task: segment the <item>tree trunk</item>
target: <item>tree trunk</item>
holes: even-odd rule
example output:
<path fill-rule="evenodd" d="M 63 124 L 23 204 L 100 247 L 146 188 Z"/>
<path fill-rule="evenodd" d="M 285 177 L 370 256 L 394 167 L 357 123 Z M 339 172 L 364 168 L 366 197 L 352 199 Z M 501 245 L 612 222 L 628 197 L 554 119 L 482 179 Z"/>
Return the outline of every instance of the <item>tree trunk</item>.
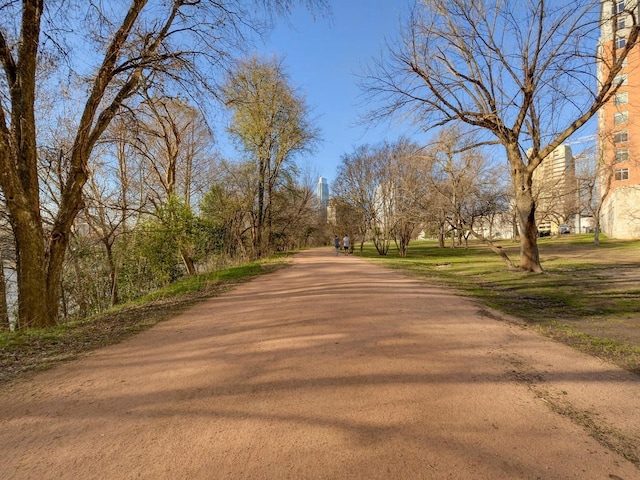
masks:
<path fill-rule="evenodd" d="M 0 250 L 0 331 L 6 331 L 10 330 L 10 324 L 8 312 L 7 301 L 6 283 L 5 279 L 4 270 L 4 262 L 1 249 Z"/>
<path fill-rule="evenodd" d="M 57 304 L 55 309 L 48 304 L 47 279 L 47 263 L 45 257 L 44 236 L 39 221 L 27 222 L 14 215 L 13 220 L 14 233 L 16 240 L 16 261 L 18 293 L 18 328 L 46 327 L 55 324 L 57 320 Z"/>
<path fill-rule="evenodd" d="M 540 262 L 537 241 L 537 228 L 535 218 L 535 202 L 532 192 L 532 172 L 523 165 L 513 169 L 513 176 L 516 195 L 516 212 L 518 224 L 520 231 L 520 270 L 528 272 L 537 273 L 543 272 Z M 512 166 L 514 162 L 510 159 Z M 519 157 L 517 162 L 521 163 Z"/>
<path fill-rule="evenodd" d="M 89 304 L 87 300 L 85 295 L 78 295 L 77 302 L 78 308 L 77 315 L 82 318 L 86 317 L 89 310 Z M 78 260 L 78 256 L 73 254 L 73 252 L 71 252 L 70 258 L 75 272 L 77 281 L 82 283 L 83 279 L 83 271 L 81 266 Z M 63 290 L 61 289 L 62 293 L 61 297 L 63 309 L 62 308 L 63 320 L 68 314 L 68 310 L 65 305 L 66 305 L 65 295 Z"/>
<path fill-rule="evenodd" d="M 186 250 L 182 249 L 181 248 L 180 254 L 184 264 L 187 271 L 188 276 L 192 276 L 196 274 L 197 272 L 196 273 L 195 263 L 193 259 Z"/>
<path fill-rule="evenodd" d="M 438 229 L 438 244 L 439 248 L 445 248 L 445 240 L 444 225 L 440 222 Z"/>
<path fill-rule="evenodd" d="M 266 168 L 263 160 L 261 158 L 258 171 L 258 185 L 257 192 L 258 196 L 257 201 L 256 230 L 254 238 L 254 254 L 256 258 L 261 258 L 262 254 L 262 247 L 264 223 L 265 195 L 265 174 Z"/>
<path fill-rule="evenodd" d="M 116 263 L 113 257 L 112 244 L 109 244 L 107 252 L 110 271 L 111 297 L 111 306 L 117 305 L 120 301 L 119 297 L 118 280 L 118 271 Z"/>

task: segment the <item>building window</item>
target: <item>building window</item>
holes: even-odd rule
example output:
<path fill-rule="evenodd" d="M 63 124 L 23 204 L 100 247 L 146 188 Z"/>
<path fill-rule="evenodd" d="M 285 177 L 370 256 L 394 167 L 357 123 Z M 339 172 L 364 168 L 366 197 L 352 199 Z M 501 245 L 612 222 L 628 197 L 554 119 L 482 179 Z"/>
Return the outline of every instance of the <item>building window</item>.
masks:
<path fill-rule="evenodd" d="M 622 180 L 628 180 L 629 176 L 629 170 L 626 168 L 622 169 L 616 169 L 615 172 L 615 180 L 619 181 Z"/>
<path fill-rule="evenodd" d="M 628 84 L 628 79 L 627 74 L 621 74 L 614 77 L 614 86 L 621 85 L 623 86 Z"/>
<path fill-rule="evenodd" d="M 614 123 L 615 125 L 619 125 L 628 122 L 628 111 L 624 111 L 622 112 L 618 112 L 614 113 Z"/>
<path fill-rule="evenodd" d="M 617 93 L 614 98 L 614 104 L 616 105 L 620 105 L 627 104 L 628 102 L 628 92 L 620 92 L 622 93 Z"/>
<path fill-rule="evenodd" d="M 629 153 L 628 149 L 619 149 L 621 150 L 616 150 L 615 157 L 615 162 L 623 162 L 628 160 L 629 158 Z"/>
<path fill-rule="evenodd" d="M 628 131 L 625 130 L 623 131 L 614 132 L 614 143 L 618 143 L 627 142 L 628 140 Z"/>
<path fill-rule="evenodd" d="M 617 18 L 617 30 L 621 30 L 625 28 L 626 28 L 626 17 L 622 15 Z"/>
<path fill-rule="evenodd" d="M 616 0 L 613 2 L 612 11 L 612 15 L 615 15 L 624 12 L 625 6 L 625 0 Z"/>
<path fill-rule="evenodd" d="M 615 44 L 617 49 L 620 49 L 625 47 L 626 43 L 626 37 L 616 37 Z"/>

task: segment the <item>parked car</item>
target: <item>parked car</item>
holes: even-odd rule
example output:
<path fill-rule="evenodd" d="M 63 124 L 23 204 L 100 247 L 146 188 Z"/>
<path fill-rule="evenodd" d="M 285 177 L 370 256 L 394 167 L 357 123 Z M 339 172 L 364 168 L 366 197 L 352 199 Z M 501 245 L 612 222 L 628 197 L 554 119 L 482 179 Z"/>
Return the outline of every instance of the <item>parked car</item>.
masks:
<path fill-rule="evenodd" d="M 571 232 L 570 228 L 568 225 L 564 224 L 559 226 L 559 234 L 570 234 Z"/>

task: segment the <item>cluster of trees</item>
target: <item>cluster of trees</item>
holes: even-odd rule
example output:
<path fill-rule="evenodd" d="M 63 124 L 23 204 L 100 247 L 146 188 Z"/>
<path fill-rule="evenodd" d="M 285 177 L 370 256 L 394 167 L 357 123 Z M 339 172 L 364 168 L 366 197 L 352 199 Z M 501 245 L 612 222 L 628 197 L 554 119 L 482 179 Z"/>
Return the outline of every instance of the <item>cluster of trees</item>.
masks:
<path fill-rule="evenodd" d="M 394 242 L 401 256 L 406 256 L 409 243 L 421 231 L 438 239 L 443 248 L 448 237 L 453 247 L 465 243 L 471 233 L 490 242 L 493 237 L 495 222 L 510 216 L 510 190 L 499 170 L 479 148 L 468 148 L 473 137 L 462 135 L 459 129 L 453 128 L 442 132 L 427 146 L 422 146 L 403 138 L 393 143 L 360 146 L 351 153 L 343 156 L 333 188 L 334 196 L 332 203 L 335 209 L 335 220 L 339 229 L 356 233 L 354 237 L 362 242 L 370 237 L 380 255 L 385 255 Z"/>
<path fill-rule="evenodd" d="M 425 130 L 461 123 L 474 130 L 480 144 L 501 146 L 508 161 L 520 236 L 520 270 L 531 272 L 542 272 L 537 244 L 536 203 L 532 188 L 534 172 L 549 154 L 583 126 L 611 99 L 622 85 L 618 75 L 631 51 L 637 47 L 640 30 L 637 1 L 566 0 L 550 2 L 542 0 L 526 2 L 459 0 L 430 0 L 417 2 L 410 14 L 400 42 L 390 47 L 368 74 L 364 86 L 376 100 L 382 100 L 382 106 L 370 115 L 375 119 L 398 115 L 411 117 Z M 607 44 L 597 45 L 603 23 L 608 23 L 615 39 Z M 624 20 L 625 32 L 617 32 L 619 20 Z"/>
<path fill-rule="evenodd" d="M 0 4 L 0 193 L 2 197 L 3 253 L 15 261 L 18 302 L 17 315 L 18 328 L 54 326 L 63 315 L 84 314 L 132 297 L 213 261 L 221 252 L 253 258 L 279 247 L 302 241 L 297 234 L 314 230 L 311 189 L 299 179 L 293 163 L 294 155 L 310 147 L 315 137 L 304 102 L 294 94 L 276 62 L 255 60 L 237 63 L 249 38 L 269 27 L 274 16 L 288 12 L 296 2 L 326 12 L 325 0 L 195 1 L 118 0 L 110 2 L 50 2 L 42 0 L 21 0 Z M 231 129 L 239 141 L 245 162 L 230 165 L 216 158 L 203 106 L 213 97 L 223 101 L 235 113 Z M 0 292 L 0 321 L 3 328 L 7 326 L 6 296 Z M 5 287 L 5 277 L 0 274 L 0 289 Z M 273 101 L 267 107 L 259 95 Z"/>

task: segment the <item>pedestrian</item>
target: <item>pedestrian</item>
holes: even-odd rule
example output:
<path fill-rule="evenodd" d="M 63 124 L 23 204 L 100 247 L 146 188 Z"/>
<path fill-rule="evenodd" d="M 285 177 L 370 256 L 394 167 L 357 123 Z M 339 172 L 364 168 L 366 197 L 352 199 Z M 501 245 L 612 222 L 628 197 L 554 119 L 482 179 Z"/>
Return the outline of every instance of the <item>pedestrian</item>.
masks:
<path fill-rule="evenodd" d="M 348 255 L 349 251 L 350 243 L 350 239 L 348 235 L 348 234 L 344 236 L 343 241 L 343 247 L 345 255 Z"/>
<path fill-rule="evenodd" d="M 334 235 L 334 239 L 335 255 L 337 256 L 339 255 L 340 245 L 340 241 L 338 236 L 336 235 Z"/>

